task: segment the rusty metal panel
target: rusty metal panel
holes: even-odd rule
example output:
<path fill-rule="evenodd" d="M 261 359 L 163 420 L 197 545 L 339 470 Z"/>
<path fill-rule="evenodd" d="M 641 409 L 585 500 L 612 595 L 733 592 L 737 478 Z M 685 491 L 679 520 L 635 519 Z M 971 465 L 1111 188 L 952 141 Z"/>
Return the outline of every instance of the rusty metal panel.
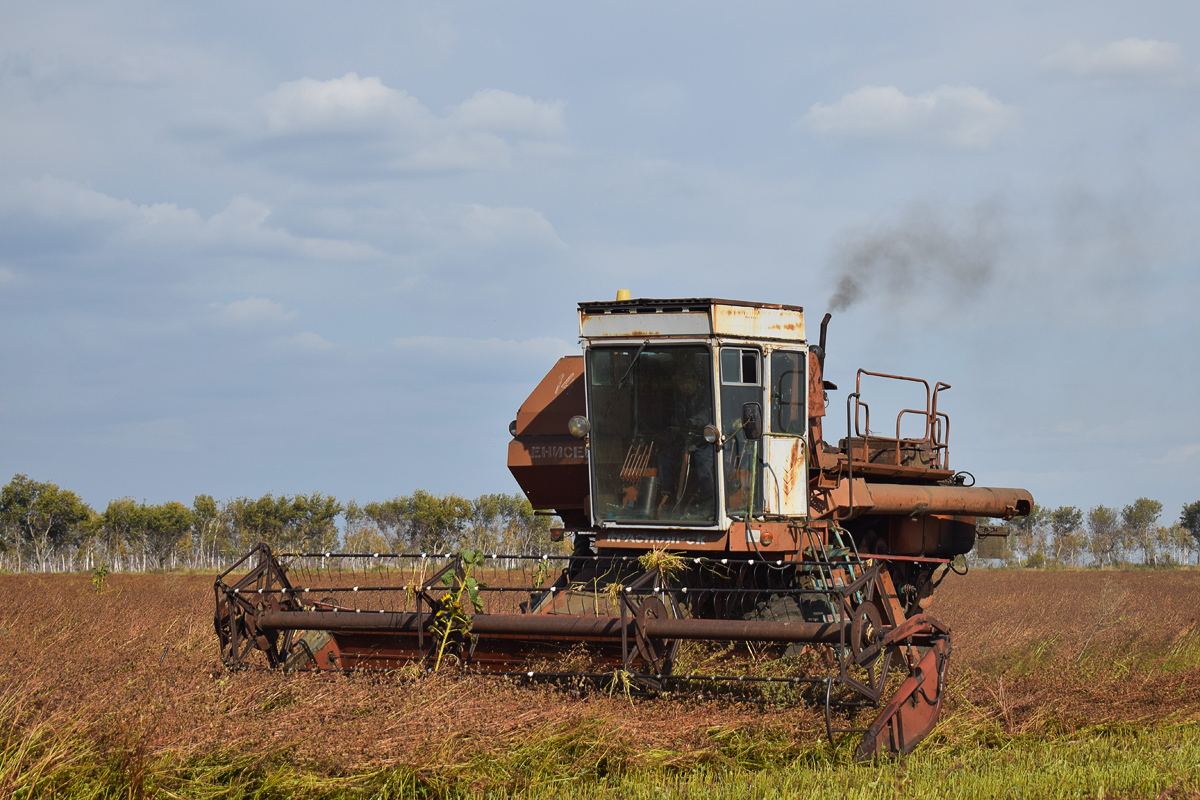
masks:
<path fill-rule="evenodd" d="M 712 306 L 712 326 L 714 334 L 741 338 L 782 340 L 801 342 L 805 341 L 805 328 L 803 312 L 790 308 L 768 307 L 749 305 L 729 305 L 717 303 Z"/>
<path fill-rule="evenodd" d="M 564 466 L 576 465 L 587 466 L 587 445 L 581 440 L 570 436 L 556 437 L 539 437 L 517 438 L 509 442 L 508 466 L 512 469 L 518 467 Z"/>
<path fill-rule="evenodd" d="M 713 332 L 709 314 L 702 311 L 668 311 L 650 310 L 639 312 L 634 308 L 625 313 L 580 313 L 580 336 L 584 338 L 675 336 L 708 336 Z"/>
<path fill-rule="evenodd" d="M 649 548 L 662 548 L 707 551 L 713 550 L 722 551 L 726 549 L 728 535 L 722 531 L 679 529 L 650 530 L 652 529 L 608 529 L 598 531 L 595 535 L 595 546 L 603 550 L 608 548 L 638 550 L 643 551 Z"/>
<path fill-rule="evenodd" d="M 765 339 L 798 342 L 806 341 L 803 310 L 798 307 L 704 299 L 679 301 L 645 300 L 626 301 L 608 304 L 581 304 L 579 313 L 581 338 L 679 336 L 709 336 L 714 335 L 753 339 Z"/>
<path fill-rule="evenodd" d="M 581 441 L 572 437 L 529 437 L 529 441 L 513 440 L 509 442 L 508 467 L 535 509 L 554 509 L 560 514 L 569 510 L 583 510 L 587 508 L 588 474 L 586 447 Z"/>
<path fill-rule="evenodd" d="M 776 560 L 791 561 L 795 553 L 802 549 L 803 534 L 801 529 L 786 521 L 754 520 L 747 531 L 745 522 L 735 522 L 730 527 L 728 538 L 728 548 L 729 552 L 757 553 Z"/>
<path fill-rule="evenodd" d="M 976 540 L 975 553 L 977 557 L 991 559 L 1006 559 L 1011 557 L 1012 553 L 1008 546 L 1007 536 L 1002 533 L 999 535 L 984 533 L 981 526 L 980 534 Z"/>
<path fill-rule="evenodd" d="M 562 357 L 543 378 L 522 404 L 516 416 L 516 436 L 569 436 L 567 422 L 573 415 L 585 413 L 584 384 L 582 378 L 584 370 L 583 355 Z"/>
<path fill-rule="evenodd" d="M 707 619 L 648 619 L 643 622 L 613 617 L 523 614 L 478 614 L 471 617 L 472 635 L 514 635 L 531 637 L 612 639 L 621 636 L 621 628 L 642 625 L 649 637 L 693 640 L 803 642 L 838 643 L 846 638 L 846 623 L 821 623 L 798 621 L 768 621 Z M 327 630 L 339 632 L 372 632 L 384 634 L 401 634 L 415 631 L 420 624 L 431 628 L 433 619 L 431 615 L 420 616 L 414 613 L 385 612 L 364 614 L 341 611 L 268 611 L 259 615 L 257 623 L 263 630 Z"/>
<path fill-rule="evenodd" d="M 807 470 L 804 440 L 794 436 L 764 435 L 765 461 L 768 469 L 764 470 L 764 501 L 766 513 L 787 516 L 802 516 L 807 514 Z"/>
<path fill-rule="evenodd" d="M 871 483 L 869 496 L 859 495 L 859 487 L 855 486 L 855 506 L 873 514 L 898 515 L 936 514 L 983 516 L 1006 518 L 1028 514 L 1033 502 L 1031 495 L 1024 489 L 948 486 L 923 486 Z"/>
<path fill-rule="evenodd" d="M 935 726 L 939 717 L 944 693 L 946 666 L 951 649 L 949 637 L 938 641 L 928 650 L 901 685 L 894 696 L 867 730 L 856 754 L 856 761 L 866 762 L 885 754 L 897 755 L 909 753 Z"/>
<path fill-rule="evenodd" d="M 559 512 L 585 509 L 588 490 L 587 453 L 586 443 L 568 434 L 567 423 L 571 416 L 585 413 L 583 356 L 570 356 L 559 359 L 521 406 L 516 416 L 516 436 L 508 445 L 508 467 L 535 509 L 554 509 Z"/>
<path fill-rule="evenodd" d="M 826 413 L 823 379 L 823 373 L 820 361 L 816 353 L 810 350 L 808 354 L 809 358 L 808 409 L 809 418 L 817 418 L 824 417 Z"/>

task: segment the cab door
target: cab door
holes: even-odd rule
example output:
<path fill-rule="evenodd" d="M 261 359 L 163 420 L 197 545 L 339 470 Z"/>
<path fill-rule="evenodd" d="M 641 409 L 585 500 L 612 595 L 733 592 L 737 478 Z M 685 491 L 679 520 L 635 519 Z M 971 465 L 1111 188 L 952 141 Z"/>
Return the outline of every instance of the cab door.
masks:
<path fill-rule="evenodd" d="M 769 366 L 769 386 L 770 420 L 769 429 L 763 432 L 764 451 L 763 502 L 766 513 L 787 516 L 806 516 L 808 496 L 806 451 L 807 439 L 807 352 L 803 350 L 775 350 L 770 353 Z"/>
<path fill-rule="evenodd" d="M 723 477 L 726 515 L 735 518 L 744 518 L 747 514 L 760 515 L 763 508 L 763 453 L 760 441 L 747 439 L 742 428 L 742 410 L 745 403 L 763 404 L 763 368 L 762 349 L 750 346 L 725 346 L 720 349 L 720 402 L 721 432 L 724 439 L 722 450 Z"/>

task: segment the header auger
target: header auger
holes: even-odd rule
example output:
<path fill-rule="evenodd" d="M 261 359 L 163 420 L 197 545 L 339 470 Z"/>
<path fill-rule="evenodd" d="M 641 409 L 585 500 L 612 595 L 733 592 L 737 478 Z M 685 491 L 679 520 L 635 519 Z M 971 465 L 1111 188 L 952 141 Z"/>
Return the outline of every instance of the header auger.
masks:
<path fill-rule="evenodd" d="M 933 729 L 940 712 L 951 645 L 950 630 L 928 612 L 933 590 L 977 540 L 976 518 L 1025 516 L 1033 504 L 1025 490 L 977 487 L 948 463 L 949 419 L 938 403 L 948 385 L 860 370 L 847 400 L 845 437 L 832 446 L 822 438 L 829 384 L 823 379 L 827 314 L 816 346 L 807 342 L 802 308 L 705 299 L 588 302 L 579 306 L 581 355 L 561 358 L 523 404 L 510 428 L 509 468 L 536 509 L 558 515 L 574 545 L 571 555 L 340 553 L 273 554 L 262 544 L 216 580 L 216 625 L 226 666 L 243 667 L 252 651 L 261 649 L 272 667 L 305 670 L 436 668 L 448 659 L 474 670 L 516 677 L 599 682 L 658 693 L 707 692 L 716 686 L 776 702 L 805 699 L 823 706 L 828 734 L 862 732 L 859 758 L 908 752 Z M 873 433 L 863 380 L 911 383 L 925 403 L 898 412 L 893 436 Z M 836 727 L 862 708 L 878 709 L 868 727 Z"/>

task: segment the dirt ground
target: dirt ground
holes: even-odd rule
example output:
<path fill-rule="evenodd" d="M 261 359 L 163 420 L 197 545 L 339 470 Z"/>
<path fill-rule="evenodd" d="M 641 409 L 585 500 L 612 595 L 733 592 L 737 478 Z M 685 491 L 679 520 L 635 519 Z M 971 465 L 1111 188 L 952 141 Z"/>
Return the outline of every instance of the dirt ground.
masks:
<path fill-rule="evenodd" d="M 286 675 L 261 669 L 228 674 L 219 663 L 213 625 L 212 575 L 109 575 L 107 590 L 97 594 L 87 576 L 0 576 L 0 702 L 17 718 L 83 725 L 89 731 L 155 753 L 259 752 L 341 772 L 388 765 L 444 764 L 544 737 L 591 732 L 596 748 L 655 754 L 660 762 L 701 760 L 747 736 L 808 746 L 825 732 L 823 718 L 811 708 L 719 700 L 635 699 L 596 692 L 581 697 L 550 687 L 517 687 L 498 679 L 440 674 L 419 678 L 390 675 Z M 978 571 L 944 581 L 931 611 L 954 630 L 949 693 L 938 735 L 953 736 L 956 731 L 1056 732 L 1094 724 L 1152 725 L 1200 719 L 1200 571 Z"/>

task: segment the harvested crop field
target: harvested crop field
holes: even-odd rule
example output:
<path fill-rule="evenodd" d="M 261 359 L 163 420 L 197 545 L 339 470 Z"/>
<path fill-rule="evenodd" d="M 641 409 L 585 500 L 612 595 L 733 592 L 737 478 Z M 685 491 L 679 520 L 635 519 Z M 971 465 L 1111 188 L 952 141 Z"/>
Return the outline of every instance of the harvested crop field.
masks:
<path fill-rule="evenodd" d="M 1200 796 L 1200 571 L 994 571 L 946 580 L 932 609 L 955 633 L 949 693 L 939 728 L 908 760 L 865 766 L 851 764 L 852 738 L 828 746 L 822 713 L 806 706 L 671 698 L 642 699 L 596 692 L 578 696 L 550 687 L 520 687 L 495 679 L 451 674 L 286 675 L 260 670 L 229 674 L 220 666 L 212 625 L 211 575 L 111 575 L 105 592 L 97 594 L 87 576 L 0 576 L 0 716 L 5 743 L 0 772 L 0 795 L 134 796 L 158 792 L 184 796 L 598 796 L 789 796 L 816 789 L 829 796 Z"/>

